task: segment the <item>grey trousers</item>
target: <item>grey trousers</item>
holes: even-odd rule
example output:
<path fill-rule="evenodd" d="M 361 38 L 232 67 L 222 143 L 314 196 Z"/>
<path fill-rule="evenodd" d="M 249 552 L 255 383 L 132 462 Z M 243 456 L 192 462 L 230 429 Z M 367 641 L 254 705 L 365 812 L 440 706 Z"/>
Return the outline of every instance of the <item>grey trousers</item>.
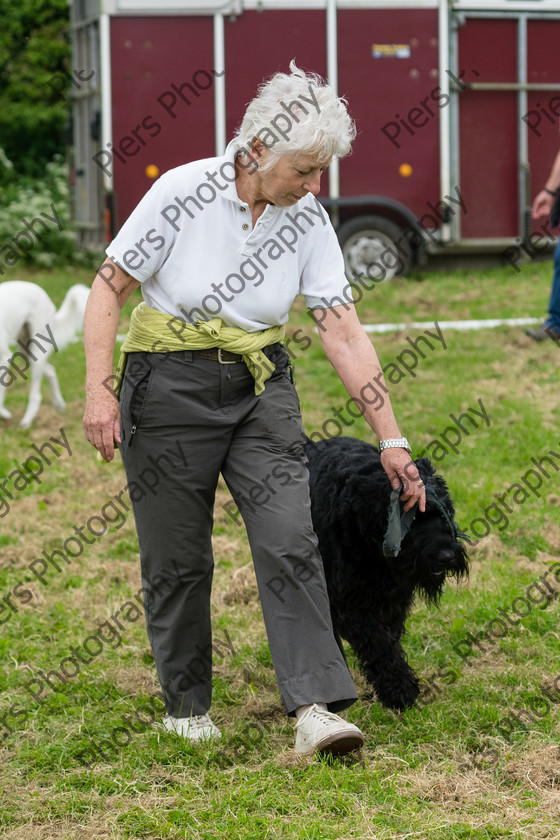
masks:
<path fill-rule="evenodd" d="M 324 702 L 331 711 L 340 711 L 356 701 L 355 687 L 333 634 L 324 574 L 311 521 L 308 481 L 301 416 L 286 352 L 282 345 L 274 345 L 266 351 L 277 367 L 261 396 L 255 396 L 253 379 L 244 363 L 222 364 L 183 351 L 163 354 L 129 353 L 120 397 L 122 442 L 119 448 L 127 475 L 139 542 L 147 630 L 168 714 L 177 717 L 205 714 L 210 708 L 212 691 L 212 643 L 210 599 L 213 572 L 212 533 L 215 492 L 220 471 L 245 522 L 254 563 L 268 640 L 279 689 L 289 716 L 302 704 Z M 147 480 L 155 486 L 151 493 L 142 490 Z"/>

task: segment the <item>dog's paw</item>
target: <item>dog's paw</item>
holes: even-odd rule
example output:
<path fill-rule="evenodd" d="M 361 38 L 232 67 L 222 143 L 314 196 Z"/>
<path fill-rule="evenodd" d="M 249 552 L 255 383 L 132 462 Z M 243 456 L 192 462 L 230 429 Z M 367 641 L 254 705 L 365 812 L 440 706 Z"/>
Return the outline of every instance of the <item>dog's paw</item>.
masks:
<path fill-rule="evenodd" d="M 64 413 L 66 409 L 66 404 L 64 400 L 63 399 L 61 400 L 53 400 L 53 405 L 55 409 L 58 413 Z"/>
<path fill-rule="evenodd" d="M 10 419 L 12 416 L 11 412 L 5 408 L 1 408 L 0 411 L 0 418 L 5 419 Z"/>
<path fill-rule="evenodd" d="M 383 706 L 393 709 L 397 711 L 402 711 L 413 706 L 420 693 L 419 682 L 415 674 L 412 672 L 401 679 L 388 682 L 384 682 L 383 685 L 376 685 L 375 689 L 379 700 Z"/>
<path fill-rule="evenodd" d="M 400 697 L 400 704 L 399 708 L 403 709 L 412 707 L 414 705 L 420 694 L 420 688 L 418 679 L 414 676 L 407 684 L 402 686 Z"/>

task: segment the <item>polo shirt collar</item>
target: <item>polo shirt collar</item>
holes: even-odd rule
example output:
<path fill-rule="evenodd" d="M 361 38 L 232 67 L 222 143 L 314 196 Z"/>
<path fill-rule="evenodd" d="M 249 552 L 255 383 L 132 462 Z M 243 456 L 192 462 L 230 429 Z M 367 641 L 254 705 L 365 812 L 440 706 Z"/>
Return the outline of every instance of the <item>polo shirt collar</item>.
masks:
<path fill-rule="evenodd" d="M 233 201 L 239 206 L 243 206 L 248 207 L 247 203 L 241 200 L 237 192 L 235 181 L 231 182 L 228 181 L 227 188 L 221 193 L 223 197 Z M 232 163 L 235 161 L 236 150 L 234 141 L 232 140 L 228 145 L 223 156 L 219 159 L 220 163 L 217 168 L 219 171 L 219 166 L 225 162 Z M 268 215 L 271 210 L 278 211 L 282 209 L 270 204 L 265 209 L 263 216 L 266 214 Z"/>
<path fill-rule="evenodd" d="M 256 246 L 264 239 L 277 216 L 284 209 L 274 205 L 268 204 L 256 224 L 254 229 L 246 237 L 243 249 L 244 252 L 249 248 Z M 248 208 L 247 203 L 241 200 L 236 189 L 236 182 L 229 182 L 226 189 L 221 193 L 223 197 L 228 199 L 235 203 L 238 207 L 243 207 Z M 227 146 L 224 154 L 220 160 L 220 165 L 225 162 L 234 163 L 236 152 L 235 144 L 233 140 Z"/>
<path fill-rule="evenodd" d="M 240 205 L 247 206 L 240 198 L 237 193 L 236 186 L 236 181 L 228 181 L 227 189 L 222 192 L 222 196 Z M 222 164 L 226 162 L 234 164 L 236 153 L 235 142 L 232 140 L 227 146 L 224 154 L 220 160 Z"/>

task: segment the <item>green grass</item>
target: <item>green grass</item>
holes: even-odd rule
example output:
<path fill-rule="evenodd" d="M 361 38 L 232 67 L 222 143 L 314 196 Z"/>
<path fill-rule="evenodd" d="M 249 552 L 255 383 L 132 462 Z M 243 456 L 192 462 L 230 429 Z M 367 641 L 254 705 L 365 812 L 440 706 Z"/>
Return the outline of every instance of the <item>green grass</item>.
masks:
<path fill-rule="evenodd" d="M 292 724 L 285 717 L 275 681 L 245 535 L 224 512 L 228 490 L 220 483 L 216 505 L 213 617 L 215 640 L 229 637 L 234 649 L 215 651 L 213 716 L 224 732 L 221 742 L 206 746 L 186 744 L 149 722 L 161 715 L 155 671 L 142 617 L 130 610 L 119 639 L 106 630 L 102 650 L 63 683 L 51 674 L 51 687 L 38 672 L 57 671 L 62 660 L 139 591 L 138 552 L 131 514 L 57 572 L 51 568 L 42 584 L 27 567 L 46 550 L 52 551 L 126 484 L 121 464 L 99 465 L 81 431 L 84 396 L 84 348 L 77 342 L 53 357 L 68 406 L 64 417 L 54 413 L 44 384 L 45 401 L 31 430 L 17 428 L 27 397 L 27 384 L 18 381 L 9 391 L 7 404 L 15 417 L 3 422 L 0 480 L 27 459 L 33 443 L 40 445 L 64 427 L 73 451 L 57 459 L 37 482 L 16 494 L 8 514 L 0 510 L 0 602 L 20 584 L 32 594 L 28 604 L 11 595 L 18 612 L 1 611 L 0 739 L 1 836 L 7 840 L 115 840 L 202 839 L 331 840 L 468 840 L 557 838 L 558 815 L 560 693 L 543 705 L 541 688 L 559 674 L 558 599 L 536 603 L 500 640 L 488 631 L 501 608 L 514 617 L 512 604 L 560 558 L 560 483 L 556 472 L 502 520 L 470 551 L 472 570 L 468 585 L 448 585 L 439 611 L 418 602 L 410 619 L 405 645 L 411 663 L 425 679 L 425 694 L 419 705 L 399 716 L 378 706 L 352 664 L 360 699 L 346 715 L 363 729 L 367 740 L 362 759 L 336 763 L 294 756 Z M 451 418 L 482 402 L 489 416 L 436 464 L 451 488 L 460 525 L 466 529 L 531 468 L 531 458 L 560 449 L 558 379 L 560 346 L 530 342 L 521 328 L 500 328 L 475 332 L 445 331 L 446 350 L 438 343 L 389 392 L 400 426 L 419 454 L 453 424 Z M 471 318 L 542 316 L 546 310 L 551 274 L 550 263 L 522 267 L 432 274 L 378 286 L 357 306 L 363 323 L 431 321 Z M 309 335 L 310 347 L 293 342 L 295 374 L 307 431 L 319 431 L 338 408 L 346 419 L 344 433 L 375 442 L 369 426 L 347 414 L 348 396 L 324 357 L 313 325 L 298 301 L 288 329 Z M 13 269 L 8 279 L 36 280 L 60 303 L 73 282 L 91 282 L 86 272 L 24 272 Z M 423 329 L 413 328 L 373 337 L 383 365 L 396 361 Z M 511 712 L 539 711 L 525 727 L 504 725 Z M 469 634 L 484 634 L 468 659 L 459 655 Z M 123 311 L 122 332 L 139 295 L 135 294 Z"/>

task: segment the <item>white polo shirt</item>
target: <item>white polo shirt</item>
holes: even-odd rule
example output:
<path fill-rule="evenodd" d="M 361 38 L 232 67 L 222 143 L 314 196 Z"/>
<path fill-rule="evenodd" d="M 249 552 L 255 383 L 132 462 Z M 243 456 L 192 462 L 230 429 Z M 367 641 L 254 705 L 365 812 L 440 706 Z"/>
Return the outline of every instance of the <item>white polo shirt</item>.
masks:
<path fill-rule="evenodd" d="M 250 332 L 285 323 L 295 296 L 303 293 L 308 308 L 322 308 L 344 302 L 343 291 L 347 285 L 342 254 L 328 215 L 310 192 L 289 209 L 268 204 L 253 229 L 249 206 L 238 197 L 235 185 L 234 146 L 230 143 L 224 156 L 196 161 L 170 170 L 158 179 L 137 206 L 107 249 L 106 254 L 141 283 L 143 296 L 148 306 L 190 322 L 220 317 L 227 326 L 240 327 Z"/>

